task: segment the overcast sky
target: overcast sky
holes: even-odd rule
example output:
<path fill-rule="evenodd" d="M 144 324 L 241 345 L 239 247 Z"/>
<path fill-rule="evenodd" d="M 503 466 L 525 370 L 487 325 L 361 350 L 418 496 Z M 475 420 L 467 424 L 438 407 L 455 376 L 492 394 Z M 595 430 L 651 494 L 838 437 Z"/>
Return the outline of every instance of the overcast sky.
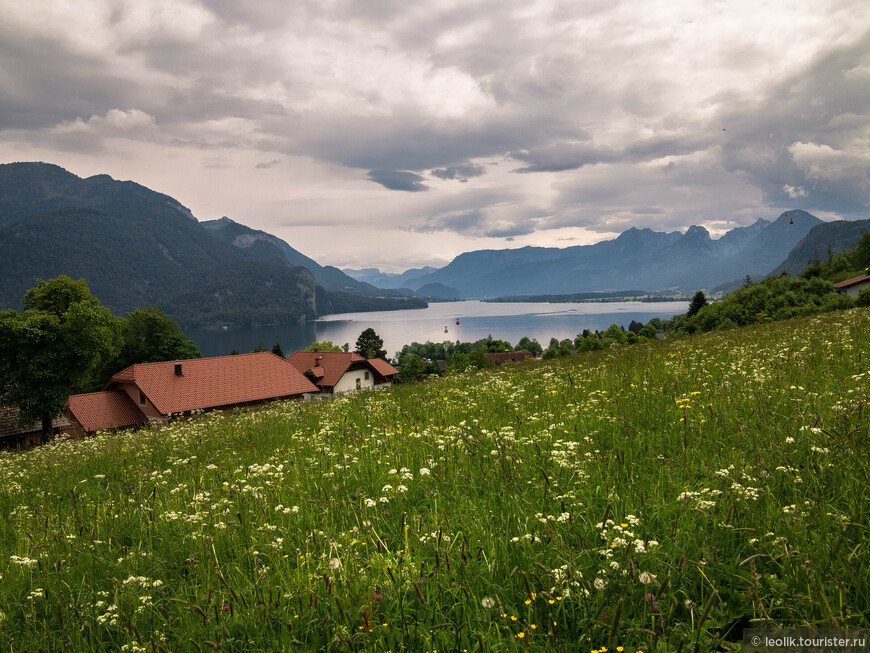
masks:
<path fill-rule="evenodd" d="M 44 160 L 84 177 L 102 172 L 174 196 L 202 221 L 223 216 L 276 235 L 322 264 L 398 271 L 427 264 L 441 266 L 463 251 L 536 245 L 563 247 L 611 238 L 629 227 L 674 231 L 699 223 L 715 234 L 801 207 L 824 219 L 870 218 L 870 4 L 864 0 L 555 0 L 429 1 L 389 0 L 0 0 L 0 162 Z"/>

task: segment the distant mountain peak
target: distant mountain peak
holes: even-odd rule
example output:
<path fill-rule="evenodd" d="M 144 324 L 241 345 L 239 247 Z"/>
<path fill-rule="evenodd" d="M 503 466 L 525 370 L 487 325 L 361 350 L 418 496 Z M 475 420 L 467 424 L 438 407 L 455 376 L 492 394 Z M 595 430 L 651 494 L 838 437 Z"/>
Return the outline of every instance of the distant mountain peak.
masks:
<path fill-rule="evenodd" d="M 705 227 L 698 225 L 691 225 L 687 230 L 684 235 L 687 236 L 710 236 L 709 231 Z"/>

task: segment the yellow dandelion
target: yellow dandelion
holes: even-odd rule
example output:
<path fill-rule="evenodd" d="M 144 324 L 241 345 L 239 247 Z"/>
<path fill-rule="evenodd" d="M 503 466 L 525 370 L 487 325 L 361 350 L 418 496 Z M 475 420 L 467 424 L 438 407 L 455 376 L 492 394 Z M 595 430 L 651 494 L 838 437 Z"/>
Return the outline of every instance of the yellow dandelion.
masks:
<path fill-rule="evenodd" d="M 522 631 L 521 632 L 517 634 L 517 637 L 521 639 L 525 637 L 525 633 L 526 632 Z"/>

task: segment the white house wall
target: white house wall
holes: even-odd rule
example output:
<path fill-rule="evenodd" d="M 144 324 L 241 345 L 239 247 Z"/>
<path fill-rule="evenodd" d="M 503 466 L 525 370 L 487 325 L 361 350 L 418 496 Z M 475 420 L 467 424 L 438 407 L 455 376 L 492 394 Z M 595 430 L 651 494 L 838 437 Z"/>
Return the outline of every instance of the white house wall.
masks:
<path fill-rule="evenodd" d="M 845 289 L 846 294 L 854 298 L 857 298 L 861 291 L 870 286 L 870 280 L 869 281 L 857 283 Z"/>
<path fill-rule="evenodd" d="M 371 389 L 374 385 L 374 374 L 369 370 L 361 370 L 347 371 L 335 385 L 333 391 L 336 394 L 350 392 L 357 390 L 357 379 L 360 382 L 359 389 Z"/>

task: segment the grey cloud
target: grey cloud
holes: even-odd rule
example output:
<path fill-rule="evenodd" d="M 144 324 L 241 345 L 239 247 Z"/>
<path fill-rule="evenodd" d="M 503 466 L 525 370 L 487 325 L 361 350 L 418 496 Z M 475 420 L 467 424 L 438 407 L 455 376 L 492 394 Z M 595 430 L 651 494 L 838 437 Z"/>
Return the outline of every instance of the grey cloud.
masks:
<path fill-rule="evenodd" d="M 511 201 L 504 201 L 505 197 L 510 197 L 511 193 L 486 193 L 469 193 L 434 206 L 432 215 L 420 223 L 408 227 L 409 231 L 421 233 L 452 232 L 468 237 L 511 238 L 532 233 L 549 217 L 539 209 L 530 209 Z"/>
<path fill-rule="evenodd" d="M 757 99 L 751 115 L 735 104 L 721 118 L 722 125 L 729 125 L 722 144 L 722 163 L 728 172 L 749 176 L 763 193 L 765 203 L 773 207 L 834 211 L 846 217 L 864 217 L 870 204 L 870 195 L 866 191 L 870 178 L 870 164 L 854 156 L 855 148 L 870 128 L 870 79 L 850 76 L 847 72 L 870 51 L 870 32 L 861 40 L 849 49 L 832 45 L 829 50 L 770 89 L 765 97 Z M 800 143 L 831 149 L 834 153 L 851 162 L 849 174 L 826 179 L 815 176 L 795 155 L 795 145 Z M 788 188 L 801 188 L 803 197 L 793 197 Z"/>
<path fill-rule="evenodd" d="M 0 128 L 4 141 L 98 154 L 113 136 L 134 156 L 138 140 L 153 148 L 210 150 L 200 158 L 207 165 L 226 152 L 228 165 L 235 165 L 234 153 L 244 153 L 244 167 L 262 169 L 299 156 L 322 174 L 368 171 L 368 178 L 387 189 L 414 192 L 429 190 L 425 176 L 468 183 L 448 190 L 460 199 L 448 204 L 442 183 L 425 195 L 427 219 L 414 230 L 509 238 L 539 230 L 581 226 L 602 232 L 635 226 L 673 229 L 710 219 L 752 222 L 761 210 L 801 205 L 855 216 L 868 210 L 869 165 L 860 155 L 870 129 L 870 34 L 846 48 L 850 33 L 838 29 L 837 18 L 819 18 L 821 29 L 844 35 L 819 51 L 821 40 L 808 44 L 815 59 L 763 87 L 743 81 L 763 75 L 752 45 L 725 45 L 714 52 L 729 58 L 723 75 L 745 71 L 740 83 L 709 81 L 710 97 L 684 102 L 682 83 L 669 78 L 667 56 L 680 54 L 679 24 L 664 30 L 641 27 L 611 0 L 556 3 L 541 16 L 521 2 L 429 3 L 424 10 L 400 0 L 314 2 L 201 0 L 215 20 L 204 24 L 202 33 L 163 35 L 152 25 L 120 46 L 110 37 L 104 53 L 82 54 L 50 28 L 22 34 L 0 24 L 0 68 L 7 73 L 0 91 Z M 154 131 L 112 132 L 87 123 L 114 110 L 138 110 L 155 118 Z M 430 89 L 461 75 L 475 100 L 470 109 L 457 108 Z M 381 61 L 396 66 L 396 83 L 365 81 Z M 494 163 L 471 164 L 486 159 L 529 176 L 504 186 Z M 298 62 L 293 46 L 300 43 L 322 54 Z M 52 129 L 80 118 L 91 129 Z M 360 84 L 341 83 L 347 68 L 359 74 Z M 310 176 L 304 182 L 329 188 L 331 180 Z M 366 52 L 384 53 L 384 59 L 366 60 Z M 485 184 L 491 195 L 471 192 Z"/>
<path fill-rule="evenodd" d="M 412 228 L 412 231 L 424 233 L 430 233 L 440 231 L 453 231 L 459 233 L 466 233 L 479 230 L 484 220 L 484 214 L 483 209 L 475 209 L 467 212 L 451 213 L 447 213 L 430 218 L 423 224 Z"/>
<path fill-rule="evenodd" d="M 368 175 L 371 180 L 391 190 L 414 192 L 428 191 L 429 187 L 422 183 L 424 179 L 423 177 L 414 173 L 405 171 L 380 169 L 378 170 L 369 170 Z"/>
<path fill-rule="evenodd" d="M 56 42 L 43 38 L 9 32 L 0 28 L 0 69 L 17 73 L 8 75 L 0 92 L 0 129 L 37 129 L 50 127 L 79 118 L 86 120 L 93 115 L 102 115 L 114 108 L 130 106 L 140 107 L 149 112 L 147 92 L 133 80 L 127 79 L 112 70 L 108 62 L 70 51 Z"/>
<path fill-rule="evenodd" d="M 274 167 L 280 164 L 280 162 L 277 158 L 267 162 L 263 162 L 256 164 L 255 169 L 269 169 Z"/>
<path fill-rule="evenodd" d="M 511 156 L 515 159 L 528 163 L 530 165 L 511 171 L 518 173 L 549 172 L 557 172 L 578 169 L 588 165 L 615 161 L 620 157 L 615 151 L 609 151 L 586 144 L 555 143 L 539 148 L 512 152 Z"/>
<path fill-rule="evenodd" d="M 440 169 L 433 169 L 431 172 L 432 175 L 443 180 L 457 180 L 463 182 L 467 182 L 469 178 L 481 176 L 485 173 L 485 167 L 478 165 L 470 165 L 452 166 Z"/>

